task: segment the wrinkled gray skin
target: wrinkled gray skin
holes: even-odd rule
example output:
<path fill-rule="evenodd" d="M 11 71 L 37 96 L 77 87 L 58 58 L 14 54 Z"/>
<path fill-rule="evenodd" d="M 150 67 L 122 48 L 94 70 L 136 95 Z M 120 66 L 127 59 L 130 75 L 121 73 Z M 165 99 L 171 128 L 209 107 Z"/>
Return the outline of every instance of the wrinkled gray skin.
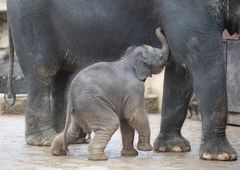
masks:
<path fill-rule="evenodd" d="M 160 44 L 154 34 L 155 29 L 161 25 L 167 38 L 171 51 L 170 59 L 165 71 L 163 101 L 160 132 L 154 143 L 154 150 L 162 152 L 185 152 L 191 150 L 189 141 L 182 136 L 181 129 L 187 114 L 188 105 L 193 89 L 198 100 L 202 121 L 202 141 L 199 152 L 200 158 L 211 160 L 237 160 L 237 155 L 226 136 L 227 108 L 226 74 L 223 53 L 222 33 L 225 28 L 232 34 L 240 31 L 240 0 L 124 0 L 44 0 L 8 0 L 8 20 L 12 34 L 14 47 L 22 70 L 28 83 L 28 100 L 25 115 L 26 121 L 25 140 L 28 145 L 49 145 L 56 134 L 62 131 L 65 119 L 66 111 L 67 88 L 75 69 L 82 69 L 94 63 L 102 61 L 116 61 L 129 46 L 146 44 L 157 48 Z"/>
<path fill-rule="evenodd" d="M 67 145 L 78 139 L 81 135 L 79 129 L 80 126 L 86 134 L 95 131 L 95 136 L 91 141 L 88 148 L 89 154 L 88 159 L 93 160 L 106 160 L 107 158 L 104 152 L 105 148 L 111 137 L 120 125 L 122 137 L 123 148 L 121 154 L 124 156 L 135 156 L 139 153 L 133 148 L 134 132 L 136 129 L 139 135 L 139 139 L 137 147 L 139 150 L 146 151 L 152 150 L 152 147 L 150 143 L 150 131 L 148 119 L 144 107 L 144 80 L 152 74 L 156 74 L 161 72 L 168 57 L 168 52 L 162 52 L 162 50 L 145 45 L 141 46 L 135 47 L 129 47 L 123 57 L 119 60 L 115 62 L 102 62 L 94 64 L 86 68 L 79 72 L 72 82 L 70 88 L 68 106 L 68 113 L 64 131 L 55 138 L 51 146 L 51 152 L 55 155 L 66 155 Z"/>

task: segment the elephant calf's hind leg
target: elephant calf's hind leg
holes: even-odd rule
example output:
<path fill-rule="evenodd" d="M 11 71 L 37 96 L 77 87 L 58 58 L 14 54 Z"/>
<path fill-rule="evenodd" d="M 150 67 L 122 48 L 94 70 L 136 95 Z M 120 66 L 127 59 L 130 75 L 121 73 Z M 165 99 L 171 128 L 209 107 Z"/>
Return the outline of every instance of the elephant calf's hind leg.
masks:
<path fill-rule="evenodd" d="M 58 156 L 62 155 L 66 155 L 67 149 L 68 151 L 67 147 L 68 145 L 73 143 L 77 141 L 78 139 L 83 138 L 87 135 L 82 130 L 77 122 L 75 122 L 73 117 L 71 117 L 71 121 L 68 130 L 67 128 L 66 137 L 66 141 L 64 141 L 64 132 L 61 133 L 55 137 L 52 143 L 50 150 L 53 155 Z"/>
<path fill-rule="evenodd" d="M 99 161 L 103 160 L 107 160 L 108 158 L 104 151 L 107 145 L 115 131 L 118 129 L 119 125 L 119 120 L 115 113 L 112 113 L 111 115 L 111 119 L 106 119 L 104 120 L 100 119 L 97 125 L 93 125 L 92 128 L 95 133 L 95 135 L 89 144 L 88 149 L 89 154 L 88 157 L 89 160 Z"/>
<path fill-rule="evenodd" d="M 134 149 L 133 145 L 135 130 L 130 126 L 129 125 L 127 121 L 126 120 L 122 120 L 120 123 L 120 125 L 122 136 L 122 141 L 123 147 L 121 153 L 122 156 L 134 156 L 138 155 L 138 153 L 136 149 Z"/>

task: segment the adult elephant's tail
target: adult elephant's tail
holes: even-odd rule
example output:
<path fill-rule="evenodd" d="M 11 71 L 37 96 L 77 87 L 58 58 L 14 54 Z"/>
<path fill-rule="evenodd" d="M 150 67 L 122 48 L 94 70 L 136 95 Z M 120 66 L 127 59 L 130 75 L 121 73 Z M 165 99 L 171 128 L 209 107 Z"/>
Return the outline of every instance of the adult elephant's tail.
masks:
<path fill-rule="evenodd" d="M 8 72 L 7 89 L 7 98 L 8 100 L 11 99 L 11 102 L 9 102 L 9 106 L 13 106 L 14 105 L 16 100 L 16 96 L 14 92 L 13 85 L 13 74 L 14 58 L 14 47 L 11 34 L 10 25 L 9 27 L 9 31 L 8 29 L 9 33 L 9 63 Z"/>

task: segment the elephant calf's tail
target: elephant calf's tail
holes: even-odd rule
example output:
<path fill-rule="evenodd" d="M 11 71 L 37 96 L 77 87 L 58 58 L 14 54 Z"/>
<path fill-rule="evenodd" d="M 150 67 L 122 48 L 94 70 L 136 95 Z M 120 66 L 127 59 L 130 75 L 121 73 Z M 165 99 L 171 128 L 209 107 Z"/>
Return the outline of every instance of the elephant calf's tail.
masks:
<path fill-rule="evenodd" d="M 64 136 L 63 149 L 67 151 L 65 152 L 68 152 L 68 148 L 67 137 L 67 132 L 70 124 L 71 118 L 71 114 L 73 113 L 73 109 L 72 104 L 71 96 L 69 96 L 68 101 L 67 112 L 66 116 L 66 120 L 64 129 L 63 134 Z"/>

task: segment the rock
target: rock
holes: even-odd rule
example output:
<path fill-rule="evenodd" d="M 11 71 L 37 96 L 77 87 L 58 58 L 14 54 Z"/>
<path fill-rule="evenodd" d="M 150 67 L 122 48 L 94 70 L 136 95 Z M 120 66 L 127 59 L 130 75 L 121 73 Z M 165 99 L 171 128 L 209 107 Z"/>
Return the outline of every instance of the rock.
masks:
<path fill-rule="evenodd" d="M 0 115 L 19 115 L 24 114 L 25 109 L 26 107 L 27 95 L 25 94 L 18 95 L 16 96 L 16 100 L 15 105 L 11 106 L 9 106 L 9 104 L 7 100 L 5 99 L 4 94 L 0 94 Z"/>
<path fill-rule="evenodd" d="M 235 113 L 229 112 L 228 115 L 228 122 L 227 123 L 231 125 L 240 126 L 240 114 L 239 113 Z"/>
<path fill-rule="evenodd" d="M 159 100 L 158 95 L 151 94 L 147 94 L 146 96 L 145 94 L 145 107 L 147 112 L 150 113 L 159 113 Z"/>

